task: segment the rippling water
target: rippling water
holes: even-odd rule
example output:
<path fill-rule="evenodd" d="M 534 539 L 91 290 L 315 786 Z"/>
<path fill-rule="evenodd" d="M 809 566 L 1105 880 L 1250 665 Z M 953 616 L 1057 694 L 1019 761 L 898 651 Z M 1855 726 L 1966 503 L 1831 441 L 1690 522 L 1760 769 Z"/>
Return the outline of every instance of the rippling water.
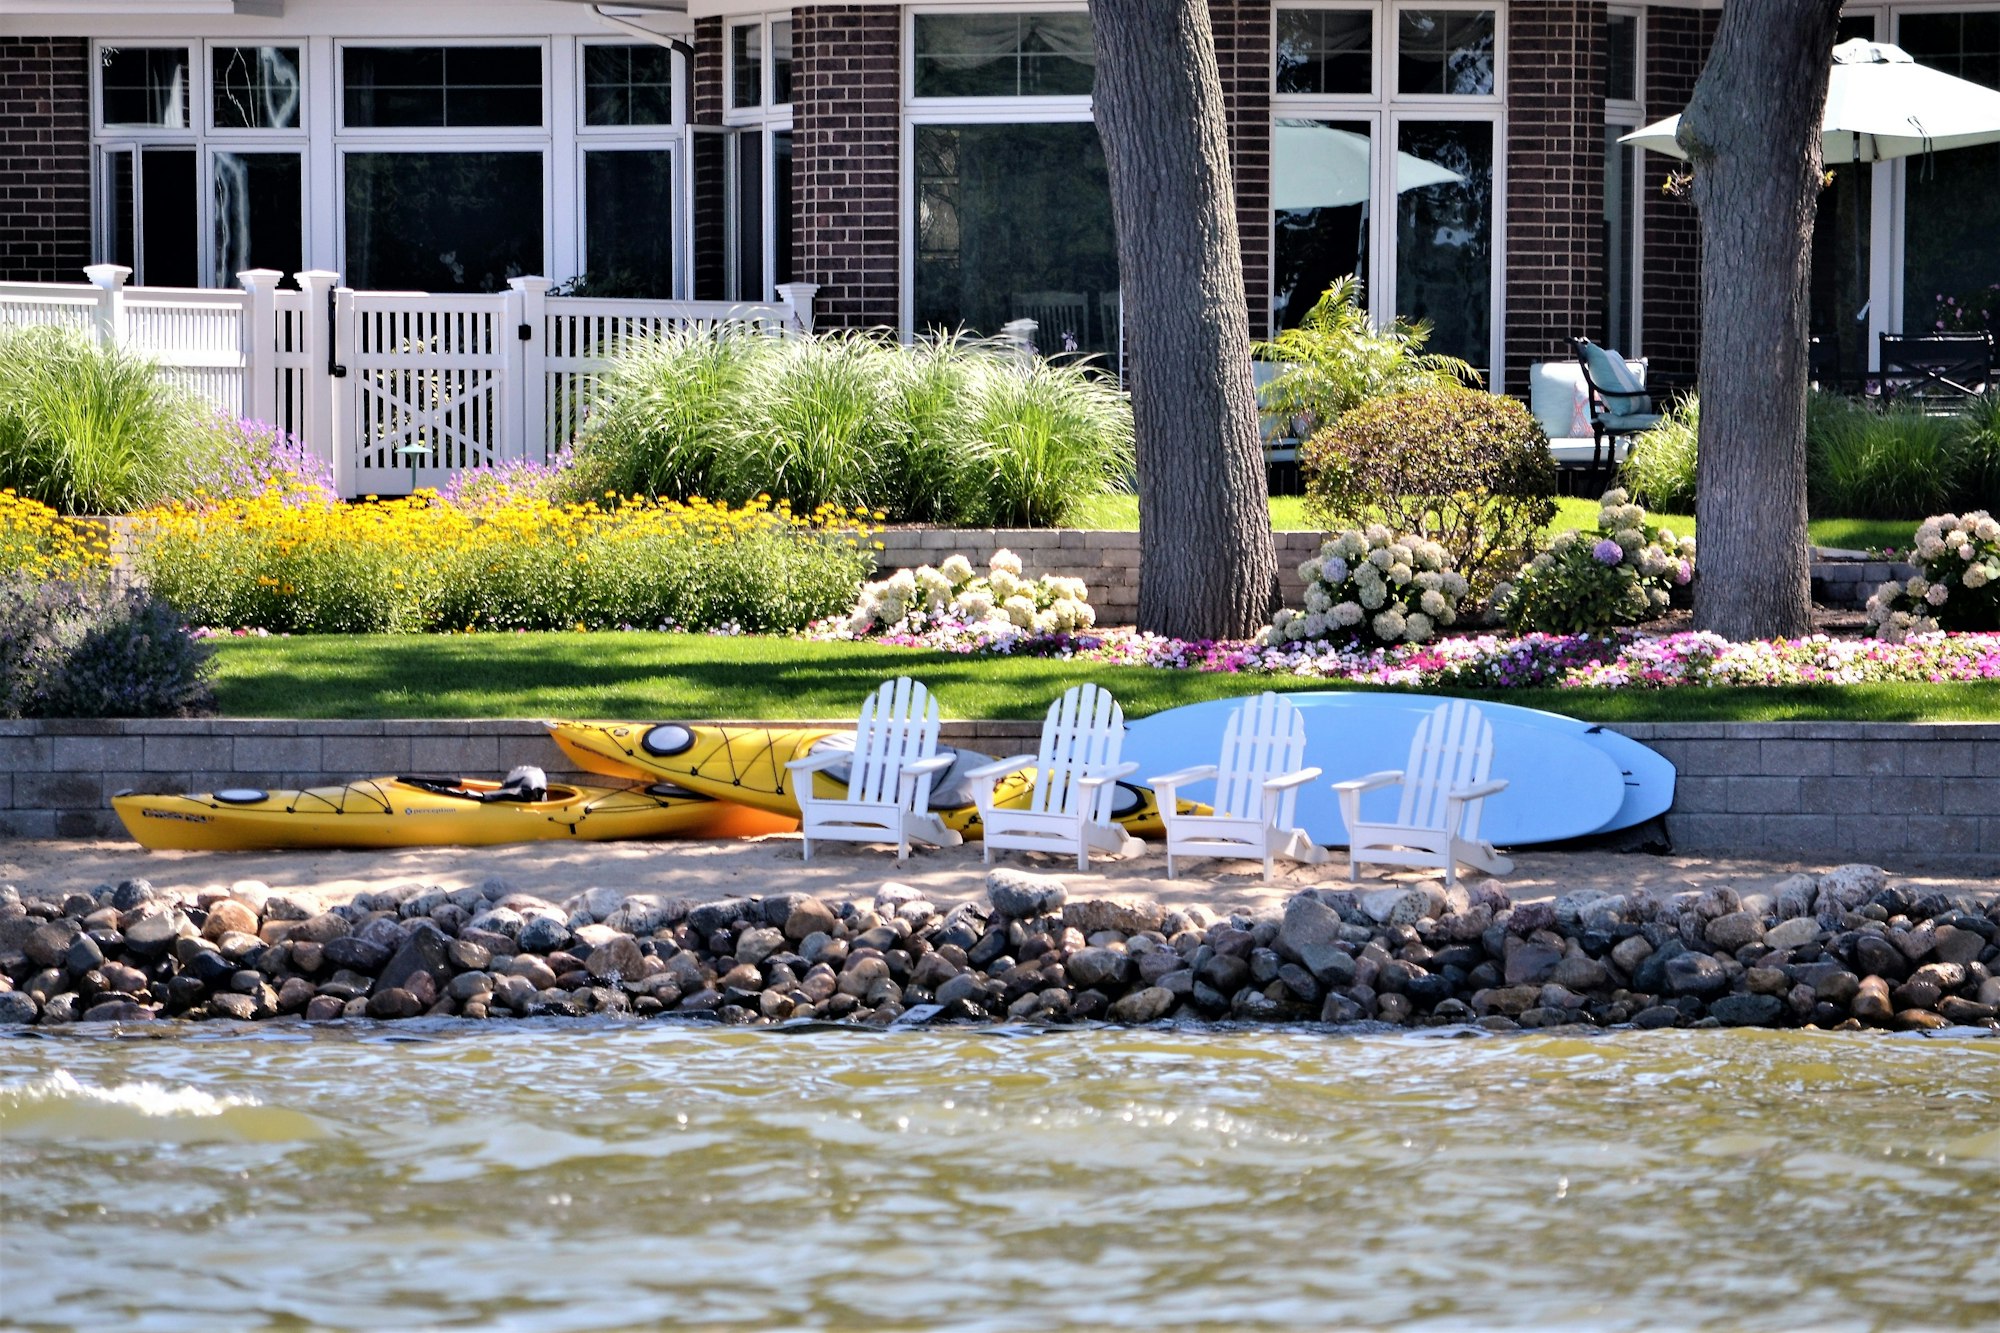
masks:
<path fill-rule="evenodd" d="M 2000 1322 L 2000 1042 L 1735 1032 L 1445 1039 L 1310 1031 L 799 1032 L 557 1024 L 182 1032 L 162 1039 L 65 1034 L 0 1040 L 0 1320 L 82 1329 L 799 1327 L 1012 1329 L 1399 1326 L 1557 1329 L 1993 1327 Z"/>

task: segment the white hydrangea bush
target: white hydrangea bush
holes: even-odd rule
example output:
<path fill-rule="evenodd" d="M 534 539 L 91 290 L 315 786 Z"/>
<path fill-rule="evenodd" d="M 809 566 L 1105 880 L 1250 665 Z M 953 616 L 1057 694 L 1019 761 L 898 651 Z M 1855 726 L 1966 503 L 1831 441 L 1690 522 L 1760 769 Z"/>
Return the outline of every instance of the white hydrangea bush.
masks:
<path fill-rule="evenodd" d="M 2000 522 L 1984 510 L 1961 515 L 1947 514 L 1928 517 L 1917 529 L 1909 558 L 1919 571 L 1905 583 L 1894 580 L 1881 584 L 1865 605 L 1873 635 L 1892 642 L 1947 629 L 1973 631 L 2000 628 Z"/>
<path fill-rule="evenodd" d="M 1616 487 L 1602 494 L 1596 527 L 1562 532 L 1518 571 L 1514 580 L 1497 588 L 1492 602 L 1510 627 L 1520 632 L 1591 633 L 1642 622 L 1668 610 L 1674 588 L 1687 586 L 1693 576 L 1696 542 L 1652 523 L 1644 507 L 1632 502 L 1626 490 Z"/>
<path fill-rule="evenodd" d="M 847 635 L 858 638 L 879 634 L 921 634 L 944 625 L 980 626 L 1039 634 L 1075 632 L 1093 627 L 1097 619 L 1083 580 L 1054 574 L 1032 579 L 1023 577 L 1021 558 L 1007 549 L 996 551 L 982 575 L 963 554 L 952 554 L 935 567 L 899 570 L 886 580 L 864 584 L 845 625 Z"/>
<path fill-rule="evenodd" d="M 1379 644 L 1424 643 L 1457 621 L 1459 605 L 1469 589 L 1465 578 L 1451 567 L 1449 552 L 1440 544 L 1377 524 L 1332 534 L 1317 554 L 1300 565 L 1299 572 L 1306 585 L 1302 610 L 1281 609 L 1258 641 L 1272 646 L 1311 641 L 1354 638 Z"/>

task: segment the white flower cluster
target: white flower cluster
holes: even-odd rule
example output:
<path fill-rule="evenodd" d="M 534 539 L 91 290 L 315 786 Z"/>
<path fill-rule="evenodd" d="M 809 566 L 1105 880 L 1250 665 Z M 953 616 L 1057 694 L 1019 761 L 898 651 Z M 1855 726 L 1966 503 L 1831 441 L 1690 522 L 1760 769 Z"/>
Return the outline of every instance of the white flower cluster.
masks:
<path fill-rule="evenodd" d="M 1493 604 L 1514 619 L 1533 621 L 1555 615 L 1557 623 L 1532 625 L 1536 628 L 1578 630 L 1586 622 L 1602 622 L 1597 627 L 1641 622 L 1668 609 L 1672 588 L 1691 582 L 1696 547 L 1693 537 L 1678 537 L 1670 528 L 1649 526 L 1647 512 L 1620 487 L 1603 493 L 1596 528 L 1563 531 L 1518 571 L 1515 581 L 1499 585 Z M 1557 589 L 1565 583 L 1563 572 L 1568 570 L 1598 605 L 1530 614 L 1530 606 L 1563 596 Z M 1530 601 L 1514 605 L 1524 594 Z"/>
<path fill-rule="evenodd" d="M 1917 528 L 1912 554 L 1921 571 L 1904 583 L 1892 580 L 1880 585 L 1865 606 L 1874 636 L 1893 642 L 1938 631 L 1950 604 L 1961 629 L 1987 627 L 1974 622 L 1982 619 L 2000 623 L 2000 522 L 1983 510 L 1960 515 L 1947 514 L 1929 517 Z"/>
<path fill-rule="evenodd" d="M 1450 566 L 1450 555 L 1442 545 L 1416 536 L 1394 533 L 1380 524 L 1334 534 L 1315 556 L 1300 564 L 1299 573 L 1306 585 L 1302 612 L 1283 608 L 1259 637 L 1260 644 L 1275 645 L 1354 636 L 1387 644 L 1425 642 L 1456 621 L 1458 604 L 1467 592 L 1467 580 Z"/>
<path fill-rule="evenodd" d="M 1023 578 L 1020 557 L 1004 548 L 994 553 L 983 576 L 964 555 L 952 554 L 935 567 L 899 570 L 888 579 L 863 585 L 857 603 L 847 617 L 846 630 L 854 638 L 877 633 L 921 633 L 941 623 L 1002 626 L 1029 633 L 1073 632 L 1094 626 L 1095 614 L 1082 579 L 1051 575 L 1036 579 Z"/>

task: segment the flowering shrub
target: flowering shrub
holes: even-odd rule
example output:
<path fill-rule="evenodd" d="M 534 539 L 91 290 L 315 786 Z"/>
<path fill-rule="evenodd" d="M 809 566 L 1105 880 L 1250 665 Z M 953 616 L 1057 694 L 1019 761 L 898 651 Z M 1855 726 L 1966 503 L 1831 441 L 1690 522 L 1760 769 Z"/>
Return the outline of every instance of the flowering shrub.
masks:
<path fill-rule="evenodd" d="M 934 567 L 898 571 L 889 579 L 864 585 L 852 610 L 836 631 L 839 637 L 863 637 L 878 634 L 921 635 L 935 628 L 972 629 L 997 636 L 1065 634 L 1094 626 L 1096 617 L 1081 579 L 1051 575 L 1035 579 L 1023 578 L 1020 558 L 1004 548 L 993 553 L 987 574 L 979 575 L 965 555 L 953 554 Z"/>
<path fill-rule="evenodd" d="M 570 498 L 576 482 L 574 450 L 566 446 L 544 464 L 525 459 L 509 460 L 487 468 L 455 471 L 439 494 L 445 502 L 463 509 L 482 511 L 503 509 L 511 503 L 536 501 L 557 502 Z"/>
<path fill-rule="evenodd" d="M 1270 645 L 1346 637 L 1373 643 L 1423 643 L 1456 621 L 1458 604 L 1467 592 L 1467 581 L 1451 567 L 1450 555 L 1442 545 L 1375 524 L 1361 530 L 1348 529 L 1332 536 L 1317 555 L 1300 564 L 1299 573 L 1306 582 L 1303 614 L 1281 609 L 1261 638 Z"/>
<path fill-rule="evenodd" d="M 1549 548 L 1521 568 L 1514 585 L 1502 585 L 1494 600 L 1511 629 L 1580 634 L 1638 623 L 1667 609 L 1673 588 L 1685 586 L 1692 576 L 1695 545 L 1692 538 L 1677 538 L 1671 530 L 1648 523 L 1645 510 L 1617 488 L 1603 495 L 1596 527 L 1559 533 Z"/>
<path fill-rule="evenodd" d="M 1876 636 L 1895 642 L 1941 629 L 2000 629 L 2000 522 L 1982 510 L 1959 515 L 1948 514 L 1929 517 L 1918 527 L 1910 557 L 1921 571 L 1905 584 L 1893 580 L 1882 584 L 1867 603 L 1867 617 Z"/>
<path fill-rule="evenodd" d="M 210 649 L 198 642 L 171 607 L 136 588 L 114 588 L 103 579 L 80 582 L 45 581 L 18 575 L 0 575 L 0 717 L 109 717 L 186 716 L 210 708 Z"/>
<path fill-rule="evenodd" d="M 1954 295 L 1941 293 L 1935 294 L 1934 325 L 1937 332 L 1985 332 L 1995 327 L 2000 320 L 2000 282 L 1969 293 L 1962 300 Z"/>
<path fill-rule="evenodd" d="M 433 492 L 368 504 L 298 504 L 276 490 L 225 505 L 176 505 L 141 515 L 139 568 L 151 587 L 200 625 L 292 632 L 350 633 L 493 629 L 594 629 L 627 626 L 789 632 L 847 606 L 872 557 L 863 544 L 870 531 L 862 517 L 829 508 L 804 519 L 765 498 L 735 509 L 699 500 L 681 503 L 609 496 L 605 505 L 563 504 L 518 496 L 476 510 L 449 504 Z"/>
<path fill-rule="evenodd" d="M 21 574 L 32 580 L 76 580 L 113 564 L 107 534 L 97 525 L 59 515 L 53 508 L 6 489 L 0 491 L 0 575 Z"/>
<path fill-rule="evenodd" d="M 269 423 L 248 418 L 238 419 L 223 416 L 215 420 L 209 438 L 189 466 L 187 477 L 177 489 L 188 501 L 219 503 L 248 499 L 275 489 L 296 504 L 329 504 L 337 500 L 331 464 L 312 451 L 299 438 Z"/>

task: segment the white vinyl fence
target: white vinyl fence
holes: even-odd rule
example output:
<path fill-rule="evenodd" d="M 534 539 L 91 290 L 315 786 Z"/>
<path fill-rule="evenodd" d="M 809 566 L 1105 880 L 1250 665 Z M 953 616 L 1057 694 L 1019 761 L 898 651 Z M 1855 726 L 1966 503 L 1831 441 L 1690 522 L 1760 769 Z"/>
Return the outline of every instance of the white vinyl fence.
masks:
<path fill-rule="evenodd" d="M 83 284 L 0 283 L 0 326 L 51 324 L 83 330 L 154 359 L 163 374 L 225 412 L 269 422 L 295 434 L 332 466 L 337 487 L 346 496 L 405 493 L 414 486 L 440 486 L 456 472 L 518 460 L 545 461 L 573 439 L 601 371 L 624 344 L 685 324 L 745 323 L 783 334 L 812 331 L 814 284 L 783 284 L 780 303 L 666 302 L 549 296 L 550 279 L 515 278 L 504 293 L 476 295 L 357 291 L 338 286 L 338 273 L 316 270 L 297 273 L 298 290 L 280 290 L 277 270 L 245 270 L 239 290 L 126 287 L 129 268 L 93 264 Z"/>

